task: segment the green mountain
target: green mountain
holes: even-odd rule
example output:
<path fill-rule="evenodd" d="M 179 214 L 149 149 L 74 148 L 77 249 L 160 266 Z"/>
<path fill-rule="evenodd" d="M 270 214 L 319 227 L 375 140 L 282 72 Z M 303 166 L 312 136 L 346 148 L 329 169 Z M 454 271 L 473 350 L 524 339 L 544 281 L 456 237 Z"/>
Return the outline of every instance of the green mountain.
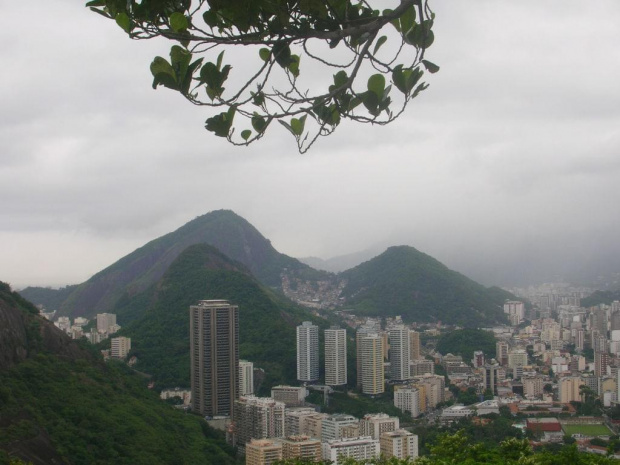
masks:
<path fill-rule="evenodd" d="M 339 277 L 347 281 L 342 294 L 346 299 L 347 305 L 356 309 L 359 314 L 390 316 L 400 315 L 407 321 L 431 322 L 440 321 L 447 323 L 474 326 L 493 323 L 504 319 L 502 305 L 506 299 L 515 298 L 511 294 L 498 288 L 487 288 L 459 273 L 451 270 L 437 260 L 409 246 L 389 247 L 384 253 L 370 260 L 340 274 Z"/>
<path fill-rule="evenodd" d="M 77 285 L 72 285 L 64 287 L 58 289 L 54 289 L 49 287 L 28 287 L 19 291 L 20 295 L 29 301 L 34 303 L 43 305 L 47 311 L 57 310 L 62 304 L 77 287 Z"/>
<path fill-rule="evenodd" d="M 35 465 L 52 464 L 217 464 L 235 464 L 231 449 L 226 445 L 222 434 L 213 430 L 199 417 L 182 413 L 161 401 L 155 393 L 147 389 L 145 379 L 133 373 L 123 364 L 114 361 L 104 363 L 93 349 L 73 341 L 52 324 L 38 316 L 36 308 L 4 284 L 0 282 L 0 463 L 9 463 L 11 457 L 22 459 Z"/>
<path fill-rule="evenodd" d="M 611 305 L 612 301 L 620 300 L 620 290 L 611 291 L 607 291 L 597 290 L 591 295 L 581 300 L 581 306 L 587 308 L 599 305 L 600 304 Z"/>
<path fill-rule="evenodd" d="M 91 316 L 103 312 L 110 311 L 123 295 L 134 296 L 144 291 L 161 279 L 170 265 L 188 246 L 196 244 L 208 244 L 214 246 L 230 258 L 242 263 L 265 285 L 279 289 L 281 285 L 281 275 L 284 271 L 307 279 L 321 276 L 326 273 L 317 271 L 293 258 L 278 252 L 265 237 L 260 234 L 248 221 L 228 210 L 218 210 L 196 218 L 175 231 L 150 242 L 98 273 L 77 287 L 60 306 L 60 314 L 76 316 L 80 315 Z"/>
<path fill-rule="evenodd" d="M 203 244 L 197 244 L 184 250 L 170 266 L 163 278 L 141 294 L 120 301 L 114 310 L 121 321 L 125 322 L 121 333 L 132 338 L 132 354 L 138 358 L 137 370 L 152 374 L 159 387 L 189 386 L 190 363 L 189 356 L 189 306 L 200 300 L 213 299 L 225 299 L 239 306 L 240 344 L 240 358 L 252 361 L 266 372 L 265 386 L 296 381 L 296 326 L 306 320 L 311 320 L 323 327 L 328 326 L 326 322 L 315 317 L 308 311 L 294 305 L 257 281 L 245 266 L 232 260 L 213 247 Z"/>

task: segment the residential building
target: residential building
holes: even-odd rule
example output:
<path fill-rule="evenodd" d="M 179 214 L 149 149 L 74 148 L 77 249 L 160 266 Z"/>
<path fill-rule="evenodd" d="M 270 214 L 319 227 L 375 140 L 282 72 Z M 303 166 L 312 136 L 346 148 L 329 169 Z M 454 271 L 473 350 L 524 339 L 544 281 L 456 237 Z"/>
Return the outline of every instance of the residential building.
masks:
<path fill-rule="evenodd" d="M 358 461 L 374 459 L 380 457 L 380 445 L 379 441 L 368 437 L 361 437 L 357 438 L 345 438 L 338 440 L 329 440 L 322 443 L 322 458 L 327 461 L 331 461 L 333 465 L 340 465 L 343 458 L 350 457 Z"/>
<path fill-rule="evenodd" d="M 595 352 L 595 369 L 594 371 L 595 377 L 600 378 L 607 375 L 607 370 L 610 362 L 610 358 L 608 353 L 602 352 Z"/>
<path fill-rule="evenodd" d="M 393 431 L 399 429 L 399 417 L 390 417 L 389 415 L 382 413 L 377 414 L 366 414 L 359 422 L 359 434 L 362 436 L 369 436 L 375 439 L 379 439 L 381 434 L 381 433 Z"/>
<path fill-rule="evenodd" d="M 565 377 L 559 379 L 559 402 L 564 403 L 568 403 L 574 401 L 581 401 L 581 395 L 579 387 L 585 383 L 581 378 L 577 377 Z"/>
<path fill-rule="evenodd" d="M 347 384 L 347 345 L 346 330 L 338 327 L 333 327 L 325 331 L 325 384 L 329 386 L 338 386 Z"/>
<path fill-rule="evenodd" d="M 389 351 L 390 367 L 390 375 L 392 380 L 405 380 L 410 379 L 410 345 L 409 336 L 410 330 L 402 326 L 396 326 L 388 330 L 390 347 Z"/>
<path fill-rule="evenodd" d="M 387 459 L 394 457 L 400 459 L 414 459 L 418 457 L 418 436 L 408 431 L 401 429 L 399 429 L 394 431 L 382 433 L 380 437 L 380 450 L 382 455 Z"/>
<path fill-rule="evenodd" d="M 541 377 L 524 377 L 522 380 L 523 386 L 524 396 L 531 398 L 538 398 L 542 396 L 543 392 L 543 381 Z"/>
<path fill-rule="evenodd" d="M 329 440 L 339 440 L 342 436 L 341 431 L 343 427 L 351 425 L 359 425 L 359 420 L 351 415 L 343 414 L 333 414 L 323 418 L 322 422 L 321 441 L 325 442 Z"/>
<path fill-rule="evenodd" d="M 315 382 L 319 380 L 319 350 L 318 327 L 310 322 L 305 321 L 297 329 L 297 380 L 304 382 Z"/>
<path fill-rule="evenodd" d="M 97 332 L 109 332 L 110 328 L 116 324 L 116 314 L 103 313 L 96 315 L 97 325 Z"/>
<path fill-rule="evenodd" d="M 285 436 L 296 436 L 303 435 L 304 429 L 303 419 L 308 416 L 315 415 L 317 414 L 314 408 L 308 407 L 301 407 L 297 408 L 285 408 Z M 318 436 L 313 437 L 320 438 L 320 427 Z"/>
<path fill-rule="evenodd" d="M 246 465 L 270 465 L 275 462 L 283 460 L 283 445 L 279 442 L 266 439 L 253 439 L 245 445 Z"/>
<path fill-rule="evenodd" d="M 254 393 L 253 370 L 253 363 L 249 361 L 241 360 L 239 362 L 239 373 L 238 377 L 239 381 L 239 395 L 242 396 L 250 395 Z"/>
<path fill-rule="evenodd" d="M 375 395 L 383 393 L 385 389 L 384 371 L 383 362 L 383 354 L 384 350 L 383 346 L 384 340 L 378 333 L 368 333 L 357 337 L 361 357 L 360 370 L 357 375 L 362 381 L 362 391 L 364 394 Z"/>
<path fill-rule="evenodd" d="M 362 376 L 360 375 L 362 372 L 362 355 L 361 338 L 369 334 L 380 334 L 380 325 L 378 321 L 372 320 L 367 320 L 365 324 L 359 327 L 356 332 L 356 368 L 357 378 L 356 383 L 358 387 L 362 388 Z"/>
<path fill-rule="evenodd" d="M 125 358 L 128 354 L 131 349 L 131 338 L 123 337 L 116 337 L 111 339 L 111 349 L 110 353 L 111 357 L 116 358 Z"/>
<path fill-rule="evenodd" d="M 495 345 L 495 359 L 499 364 L 504 366 L 508 365 L 508 343 L 503 341 L 498 341 Z"/>
<path fill-rule="evenodd" d="M 305 462 L 319 462 L 322 458 L 321 443 L 319 439 L 311 438 L 306 435 L 297 435 L 295 436 L 289 436 L 281 440 L 282 446 L 283 458 L 284 460 L 295 459 L 299 459 Z"/>
<path fill-rule="evenodd" d="M 416 331 L 411 330 L 409 333 L 410 345 L 410 358 L 413 362 L 413 360 L 417 360 L 422 358 L 421 354 L 420 339 L 420 334 Z"/>
<path fill-rule="evenodd" d="M 481 351 L 474 351 L 473 355 L 472 364 L 475 368 L 479 368 L 484 366 L 485 364 L 485 357 L 483 352 Z"/>
<path fill-rule="evenodd" d="M 285 405 L 282 403 L 269 398 L 250 396 L 241 396 L 235 403 L 233 421 L 236 440 L 236 445 L 242 448 L 252 439 L 271 438 L 281 438 L 285 436 Z"/>
<path fill-rule="evenodd" d="M 307 391 L 306 387 L 300 386 L 288 386 L 280 385 L 272 388 L 271 393 L 271 397 L 275 400 L 279 401 L 283 403 L 288 407 L 299 406 L 303 404 L 307 395 Z"/>
<path fill-rule="evenodd" d="M 489 391 L 496 395 L 497 395 L 498 374 L 500 367 L 499 365 L 485 365 L 483 372 L 483 383 L 484 389 Z"/>
<path fill-rule="evenodd" d="M 396 388 L 395 386 L 394 395 L 394 405 L 403 412 L 409 412 L 409 413 L 413 419 L 420 415 L 420 393 L 418 389 L 410 387 Z"/>
<path fill-rule="evenodd" d="M 192 407 L 193 411 L 204 416 L 233 416 L 234 402 L 238 398 L 239 350 L 239 328 L 238 307 L 230 304 L 227 300 L 202 300 L 196 305 L 190 306 L 190 354 Z"/>
<path fill-rule="evenodd" d="M 434 363 L 432 360 L 420 359 L 411 360 L 410 365 L 410 377 L 414 377 L 423 375 L 427 373 L 434 374 Z"/>

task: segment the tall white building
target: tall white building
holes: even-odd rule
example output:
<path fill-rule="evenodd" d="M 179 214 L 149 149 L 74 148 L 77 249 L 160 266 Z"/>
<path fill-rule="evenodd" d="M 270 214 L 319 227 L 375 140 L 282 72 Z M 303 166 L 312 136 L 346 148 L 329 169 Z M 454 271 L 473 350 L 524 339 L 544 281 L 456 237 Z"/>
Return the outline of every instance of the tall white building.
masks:
<path fill-rule="evenodd" d="M 239 395 L 244 396 L 252 394 L 254 389 L 253 382 L 253 363 L 249 361 L 241 360 L 239 362 Z"/>
<path fill-rule="evenodd" d="M 346 330 L 338 327 L 333 327 L 325 331 L 325 384 L 329 386 L 337 386 L 347 384 L 347 349 Z"/>
<path fill-rule="evenodd" d="M 362 381 L 362 392 L 365 394 L 374 395 L 383 393 L 385 389 L 384 367 L 383 366 L 384 340 L 378 333 L 372 334 L 363 334 L 357 338 L 359 346 L 359 352 L 361 356 L 360 366 L 361 370 L 357 375 Z"/>
<path fill-rule="evenodd" d="M 394 390 L 394 405 L 403 412 L 409 412 L 412 418 L 415 418 L 420 415 L 420 391 L 416 388 L 400 388 Z"/>
<path fill-rule="evenodd" d="M 410 379 L 410 343 L 409 336 L 410 330 L 402 325 L 389 329 L 389 337 L 390 349 L 389 351 L 390 367 L 391 380 L 405 380 Z"/>
<path fill-rule="evenodd" d="M 313 382 L 319 380 L 319 354 L 318 327 L 307 321 L 297 327 L 297 380 L 304 382 Z"/>
<path fill-rule="evenodd" d="M 331 440 L 322 443 L 322 452 L 323 460 L 331 461 L 332 465 L 338 465 L 342 463 L 343 459 L 350 457 L 358 461 L 374 459 L 380 457 L 380 447 L 379 440 L 375 440 L 369 437 L 361 437 L 357 438 L 345 438 L 338 440 Z"/>
<path fill-rule="evenodd" d="M 97 332 L 110 332 L 110 328 L 116 325 L 116 314 L 103 313 L 96 315 L 97 325 Z"/>

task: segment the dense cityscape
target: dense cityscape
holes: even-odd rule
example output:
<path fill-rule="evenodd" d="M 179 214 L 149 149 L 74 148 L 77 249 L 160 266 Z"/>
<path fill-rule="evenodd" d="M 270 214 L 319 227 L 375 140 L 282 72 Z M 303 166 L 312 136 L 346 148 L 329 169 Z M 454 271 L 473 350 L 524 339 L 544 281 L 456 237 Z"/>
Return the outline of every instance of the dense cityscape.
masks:
<path fill-rule="evenodd" d="M 536 445 L 575 443 L 581 451 L 608 456 L 620 448 L 615 439 L 620 422 L 619 400 L 620 382 L 620 301 L 584 308 L 581 303 L 592 291 L 558 284 L 511 290 L 524 301 L 506 301 L 502 309 L 507 324 L 473 330 L 452 325 L 414 323 L 406 324 L 401 317 L 359 318 L 350 310 L 336 311 L 343 327 L 331 326 L 322 331 L 309 320 L 296 327 L 297 385 L 272 385 L 270 398 L 256 396 L 254 373 L 262 370 L 250 360 L 239 360 L 239 320 L 244 310 L 225 300 L 203 300 L 190 307 L 191 386 L 161 389 L 161 399 L 176 399 L 177 408 L 187 409 L 204 417 L 210 425 L 225 432 L 227 440 L 250 465 L 266 465 L 278 460 L 299 459 L 337 463 L 347 457 L 362 461 L 377 458 L 415 459 L 421 450 L 414 426 L 422 424 L 444 428 L 466 420 L 487 421 L 501 412 L 509 414 L 512 426 Z M 335 391 L 347 396 L 374 399 L 388 395 L 400 414 L 368 413 L 359 418 L 346 412 L 328 413 L 321 411 Z M 96 344 L 120 331 L 115 314 L 98 314 L 88 333 L 81 329 L 89 324 L 88 319 L 59 317 L 54 324 L 75 339 L 83 337 Z M 126 359 L 132 367 L 139 361 L 131 355 L 131 338 L 111 337 L 110 349 L 102 351 L 105 358 Z M 455 345 L 455 353 L 440 353 L 443 336 L 461 334 L 465 339 Z M 347 357 L 355 354 L 355 380 L 349 374 Z M 54 318 L 53 313 L 41 312 L 46 318 Z"/>

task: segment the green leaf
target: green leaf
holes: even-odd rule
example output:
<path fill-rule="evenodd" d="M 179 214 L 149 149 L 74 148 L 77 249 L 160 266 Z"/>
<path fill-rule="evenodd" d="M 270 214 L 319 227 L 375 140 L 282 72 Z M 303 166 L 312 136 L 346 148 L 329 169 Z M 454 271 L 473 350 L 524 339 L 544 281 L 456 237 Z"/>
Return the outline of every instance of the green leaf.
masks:
<path fill-rule="evenodd" d="M 401 32 L 401 28 L 399 19 L 398 18 L 391 21 L 390 22 L 395 28 L 398 32 Z M 394 10 L 390 9 L 386 9 L 382 11 L 383 16 L 388 16 L 392 14 Z"/>
<path fill-rule="evenodd" d="M 85 6 L 88 7 L 105 7 L 106 5 L 105 1 L 101 0 L 94 0 L 87 2 Z"/>
<path fill-rule="evenodd" d="M 125 32 L 130 33 L 131 29 L 131 21 L 129 17 L 126 13 L 121 12 L 116 15 L 115 20 L 116 22 Z"/>
<path fill-rule="evenodd" d="M 383 99 L 383 94 L 385 87 L 385 78 L 382 74 L 378 73 L 371 76 L 368 80 L 367 86 L 369 91 L 373 92 L 377 97 L 377 99 Z"/>
<path fill-rule="evenodd" d="M 289 72 L 295 77 L 299 77 L 299 69 L 300 57 L 297 55 L 291 55 L 291 61 L 288 67 Z"/>
<path fill-rule="evenodd" d="M 424 73 L 421 69 L 417 68 L 413 69 L 403 69 L 402 65 L 399 65 L 394 68 L 392 75 L 392 80 L 394 84 L 402 93 L 407 95 L 410 93 Z"/>
<path fill-rule="evenodd" d="M 387 36 L 381 36 L 377 41 L 375 44 L 374 51 L 373 49 L 373 54 L 376 54 L 379 49 L 387 40 Z"/>
<path fill-rule="evenodd" d="M 282 125 L 292 134 L 297 137 L 291 125 L 288 123 L 282 120 L 278 120 L 278 122 Z"/>
<path fill-rule="evenodd" d="M 218 56 L 216 64 L 218 70 L 222 69 L 221 68 L 222 61 L 223 59 L 224 51 L 222 51 Z"/>
<path fill-rule="evenodd" d="M 297 136 L 301 136 L 303 132 L 307 115 L 305 115 L 298 119 L 296 118 L 292 118 L 290 125 L 292 129 L 293 134 Z"/>
<path fill-rule="evenodd" d="M 222 137 L 228 137 L 236 111 L 235 107 L 230 107 L 228 111 L 218 114 L 213 117 L 206 120 L 205 128 L 217 136 Z"/>
<path fill-rule="evenodd" d="M 422 60 L 422 62 L 427 70 L 432 74 L 433 74 L 439 71 L 440 69 L 440 67 L 433 63 L 427 60 Z"/>
<path fill-rule="evenodd" d="M 203 14 L 203 19 L 204 21 L 209 27 L 214 28 L 218 25 L 218 18 L 217 13 L 213 10 L 212 9 L 207 11 Z"/>
<path fill-rule="evenodd" d="M 341 70 L 333 76 L 334 80 L 335 87 L 339 88 L 346 84 L 348 77 L 347 73 L 343 70 Z"/>
<path fill-rule="evenodd" d="M 399 18 L 401 32 L 405 35 L 413 28 L 414 28 L 416 24 L 415 19 L 416 21 L 416 13 L 415 9 L 412 4 Z"/>
<path fill-rule="evenodd" d="M 271 53 L 269 49 L 267 48 L 261 48 L 259 51 L 259 55 L 262 60 L 266 62 L 267 61 L 269 60 L 270 54 Z"/>
<path fill-rule="evenodd" d="M 266 128 L 267 127 L 267 123 L 265 119 L 261 116 L 257 114 L 255 114 L 251 119 L 251 123 L 253 127 L 258 133 L 262 133 Z"/>
<path fill-rule="evenodd" d="M 252 131 L 250 130 L 245 130 L 241 132 L 241 137 L 246 141 L 249 139 L 252 133 Z"/>
<path fill-rule="evenodd" d="M 285 42 L 277 42 L 273 47 L 273 55 L 277 63 L 283 68 L 287 68 L 290 64 L 292 59 L 291 55 L 291 51 L 289 45 Z"/>
<path fill-rule="evenodd" d="M 378 111 L 379 102 L 379 98 L 373 91 L 368 91 L 361 94 L 362 102 L 370 114 L 377 116 L 379 115 L 380 111 Z"/>
<path fill-rule="evenodd" d="M 188 29 L 189 24 L 187 19 L 183 13 L 175 12 L 170 15 L 170 26 L 174 32 L 179 32 L 183 31 Z"/>
<path fill-rule="evenodd" d="M 171 65 L 175 71 L 177 78 L 177 82 L 181 82 L 184 80 L 186 72 L 192 57 L 192 55 L 189 51 L 182 47 L 177 45 L 173 45 L 170 52 L 171 61 Z"/>
<path fill-rule="evenodd" d="M 255 93 L 251 92 L 251 94 L 253 98 L 253 104 L 257 106 L 261 106 L 263 105 L 265 101 L 265 97 L 264 93 L 260 92 Z"/>
<path fill-rule="evenodd" d="M 208 62 L 202 66 L 200 74 L 200 78 L 201 82 L 206 83 L 210 87 L 217 87 L 220 81 L 220 72 L 215 64 L 211 62 Z"/>
<path fill-rule="evenodd" d="M 167 60 L 158 56 L 153 61 L 150 66 L 150 70 L 154 77 L 153 86 L 154 90 L 160 83 L 166 87 L 177 90 L 178 88 L 176 78 L 176 74 L 173 68 Z"/>

